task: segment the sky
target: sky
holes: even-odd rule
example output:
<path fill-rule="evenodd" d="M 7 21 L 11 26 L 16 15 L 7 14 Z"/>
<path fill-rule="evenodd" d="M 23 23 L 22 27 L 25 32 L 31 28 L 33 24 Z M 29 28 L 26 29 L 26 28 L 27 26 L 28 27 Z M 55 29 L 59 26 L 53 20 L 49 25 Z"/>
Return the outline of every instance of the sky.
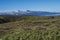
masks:
<path fill-rule="evenodd" d="M 11 11 L 24 10 L 28 10 L 39 11 L 43 11 L 56 12 L 60 12 L 60 0 L 0 0 L 0 11 Z"/>

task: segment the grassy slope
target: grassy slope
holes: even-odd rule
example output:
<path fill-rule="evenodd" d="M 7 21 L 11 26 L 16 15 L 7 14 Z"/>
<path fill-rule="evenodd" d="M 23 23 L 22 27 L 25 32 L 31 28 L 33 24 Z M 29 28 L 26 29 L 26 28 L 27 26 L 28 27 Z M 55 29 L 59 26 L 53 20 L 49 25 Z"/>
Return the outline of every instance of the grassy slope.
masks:
<path fill-rule="evenodd" d="M 47 17 L 47 16 L 41 16 L 40 18 L 39 16 L 23 16 L 23 17 L 9 17 L 8 19 L 10 19 L 8 23 L 0 24 L 0 37 L 2 40 L 60 40 L 60 17 L 59 16 L 56 16 L 56 17 Z M 6 19 L 6 17 L 5 18 L 3 17 L 3 19 Z M 12 20 L 14 20 L 12 21 Z M 13 21 L 15 21 L 13 22 Z M 2 18 L 2 17 L 1 18 Z"/>

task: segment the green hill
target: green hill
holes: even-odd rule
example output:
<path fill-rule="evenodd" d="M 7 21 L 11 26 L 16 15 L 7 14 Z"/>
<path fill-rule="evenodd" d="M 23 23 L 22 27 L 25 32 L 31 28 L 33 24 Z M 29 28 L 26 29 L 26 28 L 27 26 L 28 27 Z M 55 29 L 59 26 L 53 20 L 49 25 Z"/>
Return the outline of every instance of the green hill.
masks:
<path fill-rule="evenodd" d="M 60 40 L 60 16 L 0 16 L 0 40 Z"/>

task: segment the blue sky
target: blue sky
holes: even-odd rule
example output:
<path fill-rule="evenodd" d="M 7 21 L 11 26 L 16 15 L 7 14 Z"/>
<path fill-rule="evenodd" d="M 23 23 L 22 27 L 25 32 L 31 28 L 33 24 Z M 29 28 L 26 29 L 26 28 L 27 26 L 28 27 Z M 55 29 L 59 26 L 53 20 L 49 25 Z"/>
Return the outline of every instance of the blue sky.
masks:
<path fill-rule="evenodd" d="M 45 11 L 56 12 L 60 12 L 60 0 L 0 0 L 0 11 L 6 11 L 19 10 L 30 10 L 41 11 Z"/>

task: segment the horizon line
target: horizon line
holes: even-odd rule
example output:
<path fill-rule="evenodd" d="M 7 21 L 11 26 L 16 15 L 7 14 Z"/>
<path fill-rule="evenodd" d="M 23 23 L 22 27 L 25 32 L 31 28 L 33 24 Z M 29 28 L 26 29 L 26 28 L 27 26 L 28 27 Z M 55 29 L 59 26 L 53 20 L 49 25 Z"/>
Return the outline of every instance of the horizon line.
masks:
<path fill-rule="evenodd" d="M 51 11 L 43 10 L 29 10 L 29 9 L 25 10 L 22 10 L 19 9 L 17 10 L 8 10 L 0 11 L 1 12 L 14 12 L 12 11 L 17 12 L 19 12 L 17 11 L 19 10 L 22 11 L 27 11 L 28 10 L 30 11 L 37 11 L 48 12 L 60 12 L 60 11 Z"/>

